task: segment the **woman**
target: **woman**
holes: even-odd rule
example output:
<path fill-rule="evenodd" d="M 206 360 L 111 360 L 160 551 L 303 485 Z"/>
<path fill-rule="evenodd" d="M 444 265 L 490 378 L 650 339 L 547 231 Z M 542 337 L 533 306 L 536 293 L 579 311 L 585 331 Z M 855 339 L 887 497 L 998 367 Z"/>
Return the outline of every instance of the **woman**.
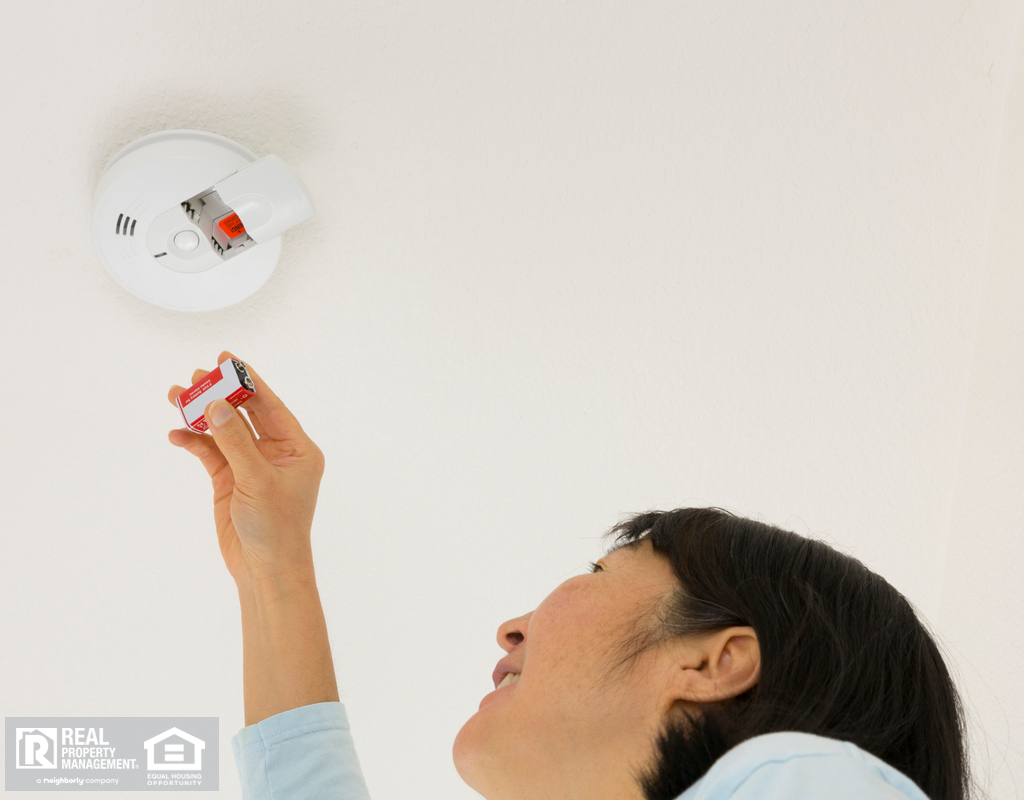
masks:
<path fill-rule="evenodd" d="M 882 578 L 822 543 L 713 508 L 640 514 L 612 529 L 616 546 L 586 573 L 563 582 L 533 612 L 500 625 L 497 642 L 507 653 L 492 675 L 497 688 L 458 732 L 452 751 L 456 769 L 467 784 L 488 800 L 543 798 L 642 798 L 646 800 L 770 800 L 776 798 L 963 800 L 970 794 L 962 707 L 942 658 L 908 602 Z M 232 741 L 246 798 L 368 798 L 337 687 L 313 566 L 309 535 L 325 457 L 254 369 L 246 364 L 257 389 L 243 416 L 222 400 L 206 407 L 213 437 L 176 429 L 168 438 L 199 458 L 213 481 L 215 522 L 223 558 L 238 587 L 243 626 L 245 726 Z M 172 386 L 167 397 L 172 404 L 184 387 Z"/>

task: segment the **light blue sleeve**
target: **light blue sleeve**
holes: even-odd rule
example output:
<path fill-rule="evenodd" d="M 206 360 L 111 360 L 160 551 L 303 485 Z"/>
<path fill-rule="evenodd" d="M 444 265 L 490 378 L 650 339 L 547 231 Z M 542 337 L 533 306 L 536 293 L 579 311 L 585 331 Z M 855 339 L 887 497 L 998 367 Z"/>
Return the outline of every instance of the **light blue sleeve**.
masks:
<path fill-rule="evenodd" d="M 908 776 L 851 743 L 799 732 L 781 732 L 755 737 L 742 743 L 722 756 L 701 779 L 680 796 L 677 800 L 929 800 Z"/>
<path fill-rule="evenodd" d="M 357 757 L 344 705 L 340 702 L 323 702 L 295 708 L 272 716 L 256 724 L 242 728 L 232 739 L 232 746 L 245 800 L 371 800 Z"/>

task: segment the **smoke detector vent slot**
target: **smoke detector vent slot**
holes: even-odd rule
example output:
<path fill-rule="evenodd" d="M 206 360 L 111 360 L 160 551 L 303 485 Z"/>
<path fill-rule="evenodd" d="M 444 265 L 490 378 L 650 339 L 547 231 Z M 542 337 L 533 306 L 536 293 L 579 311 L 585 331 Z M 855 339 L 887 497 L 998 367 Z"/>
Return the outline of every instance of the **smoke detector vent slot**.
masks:
<path fill-rule="evenodd" d="M 123 213 L 119 215 L 116 227 L 116 233 L 120 235 L 134 236 L 135 227 L 138 220 L 128 217 Z M 124 222 L 122 229 L 122 218 Z M 129 221 L 131 226 L 129 231 Z"/>

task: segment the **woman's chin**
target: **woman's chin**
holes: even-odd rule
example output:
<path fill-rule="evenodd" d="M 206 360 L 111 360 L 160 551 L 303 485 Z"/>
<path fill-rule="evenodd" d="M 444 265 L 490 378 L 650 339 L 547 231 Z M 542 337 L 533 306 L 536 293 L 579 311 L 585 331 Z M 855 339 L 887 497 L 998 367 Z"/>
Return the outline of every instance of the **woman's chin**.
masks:
<path fill-rule="evenodd" d="M 481 741 L 483 737 L 477 719 L 480 714 L 479 710 L 471 716 L 463 725 L 455 737 L 452 750 L 452 756 L 455 767 L 462 780 L 473 789 L 482 794 L 479 784 L 479 774 L 481 758 Z"/>
<path fill-rule="evenodd" d="M 457 771 L 467 785 L 482 794 L 481 787 L 486 784 L 486 775 L 499 774 L 501 767 L 494 759 L 501 759 L 507 749 L 499 720 L 504 715 L 497 713 L 503 704 L 499 702 L 483 704 L 463 725 L 458 732 L 453 743 L 452 756 Z"/>

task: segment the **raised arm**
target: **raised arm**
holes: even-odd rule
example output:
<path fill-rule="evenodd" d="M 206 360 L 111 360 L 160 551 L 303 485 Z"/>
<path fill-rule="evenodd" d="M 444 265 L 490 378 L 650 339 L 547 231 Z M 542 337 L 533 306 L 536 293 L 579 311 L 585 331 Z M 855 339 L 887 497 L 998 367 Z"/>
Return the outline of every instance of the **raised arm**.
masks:
<path fill-rule="evenodd" d="M 355 751 L 344 706 L 340 703 L 326 623 L 316 584 L 310 538 L 313 516 L 325 459 L 294 417 L 249 364 L 245 365 L 255 385 L 255 395 L 245 403 L 248 419 L 224 400 L 214 401 L 204 411 L 212 436 L 181 429 L 170 431 L 168 440 L 198 457 L 212 480 L 215 524 L 221 553 L 238 590 L 242 622 L 245 726 L 232 741 L 245 797 L 260 800 L 272 798 L 365 800 L 369 798 Z M 175 385 L 167 393 L 172 405 L 185 388 Z M 197 369 L 192 376 L 193 385 L 209 373 Z M 224 350 L 217 363 L 236 357 Z"/>

